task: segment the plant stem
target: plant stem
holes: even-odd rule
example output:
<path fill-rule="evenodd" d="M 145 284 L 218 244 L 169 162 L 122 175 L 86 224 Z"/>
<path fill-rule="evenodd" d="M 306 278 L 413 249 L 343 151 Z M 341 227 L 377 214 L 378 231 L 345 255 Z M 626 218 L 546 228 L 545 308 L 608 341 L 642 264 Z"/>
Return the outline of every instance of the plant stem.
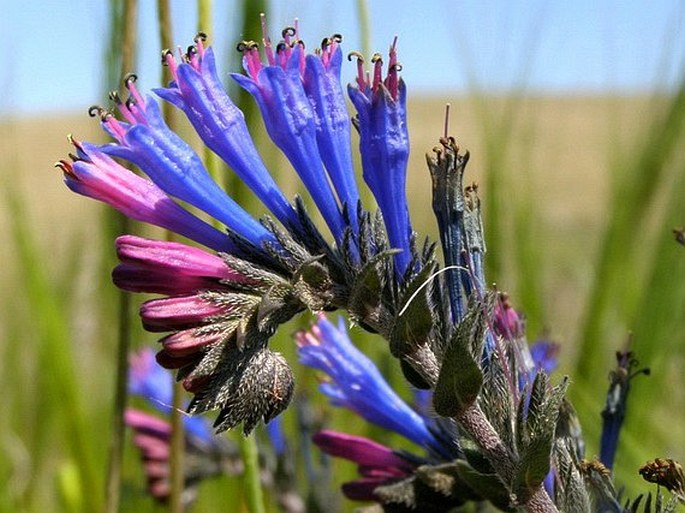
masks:
<path fill-rule="evenodd" d="M 558 510 L 544 488 L 540 486 L 524 505 L 526 511 L 530 513 L 558 513 Z"/>
<path fill-rule="evenodd" d="M 183 389 L 181 383 L 175 383 L 173 389 L 173 406 L 170 416 L 172 431 L 170 445 L 170 484 L 169 511 L 173 513 L 180 513 L 184 512 L 183 495 L 185 484 L 185 433 L 183 419 Z M 168 0 L 158 0 L 157 5 L 160 43 L 162 48 L 172 48 L 173 44 L 171 7 Z M 176 119 L 176 111 L 168 102 L 164 102 L 162 107 L 165 120 L 170 129 L 175 130 L 177 124 Z M 162 83 L 167 84 L 171 78 L 168 67 L 162 67 Z M 166 232 L 166 240 L 173 240 L 174 236 L 173 232 Z"/>
<path fill-rule="evenodd" d="M 491 464 L 501 479 L 503 483 L 511 483 L 514 477 L 516 465 L 513 456 L 485 416 L 478 404 L 473 404 L 458 415 L 456 419 L 459 424 L 471 437 Z M 521 506 L 530 513 L 558 513 L 558 510 L 544 489 L 541 485 Z"/>
<path fill-rule="evenodd" d="M 128 355 L 131 343 L 130 320 L 130 314 L 131 302 L 129 293 L 122 290 L 119 294 L 118 317 L 117 366 L 115 381 L 115 392 L 111 442 L 110 448 L 105 491 L 106 497 L 105 512 L 110 513 L 116 513 L 119 509 L 125 428 L 124 417 L 127 400 L 127 389 Z M 121 77 L 130 71 L 134 64 L 135 58 L 135 43 L 137 15 L 137 0 L 124 0 L 122 16 L 121 70 Z M 119 220 L 120 233 L 127 232 L 130 224 L 127 217 L 120 215 Z"/>
<path fill-rule="evenodd" d="M 182 513 L 184 510 L 183 497 L 183 493 L 185 485 L 185 472 L 184 468 L 185 450 L 185 433 L 183 421 L 183 389 L 181 383 L 174 383 L 173 392 L 173 407 L 171 413 L 172 436 L 171 441 L 170 468 L 170 479 L 171 489 L 169 507 L 170 513 Z"/>
<path fill-rule="evenodd" d="M 265 513 L 264 501 L 260 478 L 260 473 L 257 444 L 254 435 L 248 436 L 241 436 L 239 442 L 244 468 L 244 488 L 248 510 L 251 513 Z"/>

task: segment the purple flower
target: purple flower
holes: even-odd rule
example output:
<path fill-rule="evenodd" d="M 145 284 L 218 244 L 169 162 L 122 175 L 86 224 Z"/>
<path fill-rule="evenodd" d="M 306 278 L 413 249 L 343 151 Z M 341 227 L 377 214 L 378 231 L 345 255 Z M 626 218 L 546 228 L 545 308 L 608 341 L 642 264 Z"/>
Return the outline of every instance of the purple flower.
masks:
<path fill-rule="evenodd" d="M 125 423 L 134 431 L 133 442 L 139 451 L 147 481 L 148 493 L 156 500 L 163 503 L 168 501 L 171 491 L 171 472 L 170 461 L 172 428 L 169 422 L 140 410 L 130 408 L 125 411 Z M 197 485 L 201 480 L 224 474 L 236 475 L 242 472 L 242 464 L 236 447 L 226 439 L 219 437 L 203 440 L 187 433 L 186 439 L 185 480 L 182 498 L 186 506 L 192 503 L 197 495 Z"/>
<path fill-rule="evenodd" d="M 410 244 L 412 233 L 408 211 L 406 193 L 406 176 L 409 153 L 409 143 L 406 114 L 406 87 L 399 75 L 401 67 L 397 60 L 396 40 L 390 48 L 387 77 L 382 80 L 382 59 L 377 53 L 372 60 L 374 67 L 371 81 L 366 78 L 363 68 L 363 59 L 358 55 L 358 75 L 355 86 L 348 85 L 348 93 L 357 111 L 357 126 L 360 136 L 360 151 L 362 159 L 363 177 L 373 194 L 381 210 L 391 246 L 402 251 L 395 255 L 396 273 L 401 276 L 407 269 L 412 256 Z"/>
<path fill-rule="evenodd" d="M 335 245 L 326 241 L 300 203 L 289 204 L 268 173 L 252 142 L 243 117 L 221 87 L 211 49 L 204 47 L 202 36 L 179 60 L 168 52 L 163 56 L 174 78 L 166 88 L 158 89 L 157 94 L 183 111 L 206 145 L 230 164 L 277 218 L 257 221 L 236 204 L 211 178 L 196 152 L 164 123 L 158 104 L 137 91 L 134 74 L 124 80 L 129 95 L 125 101 L 112 93 L 119 117 L 100 107 L 90 108 L 114 142 L 100 146 L 73 141 L 77 155 L 57 165 L 63 169 L 67 185 L 76 192 L 108 203 L 128 216 L 176 232 L 215 251 L 215 255 L 177 242 L 162 242 L 127 235 L 116 240 L 120 264 L 113 270 L 114 283 L 125 290 L 163 295 L 146 301 L 139 310 L 144 328 L 152 332 L 168 332 L 155 359 L 164 367 L 179 370 L 185 389 L 195 394 L 188 410 L 194 413 L 220 409 L 216 429 L 229 429 L 241 423 L 247 433 L 261 420 L 268 421 L 288 405 L 293 389 L 292 374 L 286 360 L 268 349 L 268 341 L 279 326 L 304 310 L 317 311 L 345 308 L 352 299 L 352 281 L 360 272 L 373 273 L 390 286 L 378 292 L 385 297 L 398 291 L 410 260 L 426 266 L 432 256 L 413 254 L 404 194 L 389 193 L 381 203 L 387 231 L 360 207 L 352 160 L 350 137 L 351 126 L 340 82 L 341 55 L 339 35 L 326 39 L 317 53 L 307 57 L 294 29 L 289 29 L 275 48 L 265 35 L 265 65 L 254 43 L 242 44 L 246 74 L 233 77 L 255 97 L 271 137 L 293 164 L 335 237 Z M 404 93 L 393 48 L 389 76 L 382 85 L 376 76 L 370 90 L 358 93 L 369 97 L 369 113 L 360 116 L 364 152 L 370 152 L 366 136 L 387 137 L 367 127 L 381 114 L 397 125 L 404 113 Z M 435 443 L 421 418 L 406 405 L 393 399 L 377 411 L 367 413 L 433 451 Z M 187 211 L 185 205 L 197 208 L 228 227 L 228 235 Z M 397 209 L 385 201 L 392 196 L 402 206 L 404 228 L 397 230 Z M 394 268 L 384 252 L 391 246 L 403 250 Z M 124 168 L 114 159 L 124 159 L 140 168 L 147 179 Z M 392 167 L 391 187 L 404 164 Z M 397 135 L 391 130 L 389 146 L 397 148 Z M 388 96 L 376 110 L 379 91 Z M 366 308 L 366 298 L 358 297 L 359 308 Z M 374 319 L 369 318 L 368 329 L 376 329 Z M 381 187 L 381 175 L 373 183 Z M 375 389 L 375 377 L 368 383 Z"/>
<path fill-rule="evenodd" d="M 132 96 L 124 103 L 118 100 L 117 107 L 128 122 L 120 121 L 106 111 L 99 110 L 103 128 L 118 142 L 101 146 L 102 151 L 114 156 L 123 158 L 138 166 L 166 193 L 202 210 L 227 226 L 237 234 L 257 245 L 269 240 L 273 240 L 273 236 L 220 188 L 211 178 L 200 158 L 191 147 L 166 125 L 156 102 L 150 98 L 145 102 L 135 87 L 135 79 L 129 78 L 125 83 Z"/>
<path fill-rule="evenodd" d="M 156 361 L 154 352 L 149 349 L 144 349 L 129 356 L 129 391 L 131 395 L 142 397 L 158 410 L 166 413 L 170 412 L 173 401 L 173 379 L 170 372 L 161 367 Z M 203 418 L 185 416 L 184 421 L 184 426 L 188 434 L 197 439 L 197 443 L 211 444 L 215 437 L 207 420 Z"/>
<path fill-rule="evenodd" d="M 607 394 L 605 406 L 601 413 L 602 417 L 602 429 L 600 441 L 600 461 L 609 469 L 613 468 L 616 452 L 618 447 L 619 437 L 626 414 L 627 404 L 632 379 L 636 376 L 642 374 L 649 375 L 650 371 L 648 368 L 635 369 L 639 364 L 630 351 L 622 352 L 616 352 L 617 368 L 610 373 L 610 384 Z"/>
<path fill-rule="evenodd" d="M 330 178 L 336 190 L 340 203 L 347 206 L 347 213 L 353 227 L 357 227 L 357 205 L 360 199 L 356 184 L 351 152 L 351 124 L 340 80 L 342 58 L 341 39 L 339 35 L 335 35 L 324 40 L 319 53 L 306 56 L 303 83 L 305 91 L 313 107 L 316 120 L 317 140 L 321 156 Z"/>
<path fill-rule="evenodd" d="M 105 202 L 131 218 L 170 230 L 213 249 L 227 251 L 234 247 L 227 236 L 182 208 L 169 197 L 154 183 L 138 176 L 119 164 L 92 144 L 79 142 L 69 138 L 78 153 L 73 156 L 74 162 L 63 160 L 55 164 L 63 170 L 66 185 L 75 192 Z"/>
<path fill-rule="evenodd" d="M 290 38 L 294 33 L 284 31 L 285 40 L 283 44 L 279 44 L 274 55 L 268 36 L 264 37 L 267 64 L 263 66 L 256 43 L 244 43 L 241 47 L 244 53 L 243 64 L 247 76 L 233 73 L 232 78 L 255 98 L 262 114 L 267 131 L 274 142 L 287 157 L 302 180 L 337 241 L 341 241 L 345 224 L 335 196 L 328 182 L 317 140 L 317 116 L 304 88 L 302 77 L 305 59 L 304 48 L 300 43 L 290 44 Z"/>
<path fill-rule="evenodd" d="M 313 325 L 310 332 L 299 332 L 296 336 L 301 363 L 324 372 L 332 379 L 320 385 L 321 391 L 331 398 L 333 404 L 345 407 L 353 411 L 369 422 L 398 433 L 417 444 L 427 449 L 439 449 L 439 444 L 420 415 L 410 408 L 392 389 L 373 363 L 353 345 L 347 334 L 344 319 L 340 317 L 337 328 L 321 314 L 317 323 Z"/>

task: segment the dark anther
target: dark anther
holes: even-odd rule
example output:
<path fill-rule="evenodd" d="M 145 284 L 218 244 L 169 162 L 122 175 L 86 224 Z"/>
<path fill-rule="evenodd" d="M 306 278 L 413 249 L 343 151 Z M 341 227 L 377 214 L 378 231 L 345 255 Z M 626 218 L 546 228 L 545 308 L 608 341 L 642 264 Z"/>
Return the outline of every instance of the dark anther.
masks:
<path fill-rule="evenodd" d="M 401 72 L 403 68 L 403 67 L 401 63 L 395 63 L 392 67 L 393 71 L 397 72 Z"/>
<path fill-rule="evenodd" d="M 296 40 L 291 43 L 291 48 L 294 48 L 295 46 L 299 46 L 303 49 L 305 48 L 305 44 L 303 40 Z"/>
<path fill-rule="evenodd" d="M 362 54 L 360 52 L 356 51 L 351 51 L 353 52 L 348 53 L 347 57 L 348 61 L 352 61 L 353 58 L 356 58 L 359 62 L 364 63 L 364 58 Z"/>
<path fill-rule="evenodd" d="M 199 41 L 206 41 L 208 37 L 207 34 L 201 31 L 197 33 L 193 39 L 196 43 Z"/>
<path fill-rule="evenodd" d="M 92 105 L 88 110 L 88 114 L 90 117 L 94 117 L 101 116 L 103 112 L 105 112 L 104 108 L 98 105 Z"/>
<path fill-rule="evenodd" d="M 371 59 L 371 62 L 375 64 L 375 63 L 379 62 L 382 63 L 383 59 L 382 60 L 382 55 L 379 53 L 374 53 L 374 54 Z"/>
<path fill-rule="evenodd" d="M 244 41 L 239 42 L 236 47 L 237 51 L 243 53 L 249 50 L 251 50 L 259 47 L 258 43 L 254 41 L 242 40 Z"/>
<path fill-rule="evenodd" d="M 282 41 L 278 43 L 276 47 L 276 52 L 278 53 L 282 52 L 286 50 L 287 46 L 285 42 Z"/>
<path fill-rule="evenodd" d="M 125 75 L 124 80 L 124 86 L 128 88 L 131 84 L 135 83 L 138 79 L 137 75 L 134 73 L 129 73 Z"/>
<path fill-rule="evenodd" d="M 193 45 L 191 45 L 187 47 L 186 56 L 186 58 L 190 60 L 190 58 L 198 53 L 197 47 Z"/>
<path fill-rule="evenodd" d="M 137 105 L 136 99 L 132 97 L 128 97 L 125 103 L 126 107 L 130 110 L 132 106 L 133 107 Z"/>
<path fill-rule="evenodd" d="M 161 55 L 162 65 L 167 65 L 167 56 L 172 55 L 173 57 L 173 51 L 167 48 L 163 50 Z"/>
<path fill-rule="evenodd" d="M 282 34 L 283 39 L 284 38 L 288 36 L 294 36 L 297 32 L 295 27 L 289 26 L 283 29 L 281 34 Z"/>
<path fill-rule="evenodd" d="M 343 39 L 343 37 L 341 34 L 337 33 L 335 33 L 329 38 L 333 41 L 337 43 L 341 43 Z"/>
<path fill-rule="evenodd" d="M 121 99 L 117 91 L 110 91 L 108 96 L 111 101 L 118 105 L 122 103 Z"/>
<path fill-rule="evenodd" d="M 70 152 L 71 153 L 68 153 L 69 158 L 74 162 L 81 160 L 78 156 Z M 64 162 L 63 160 L 62 162 Z"/>
<path fill-rule="evenodd" d="M 330 38 L 323 38 L 322 42 L 321 43 L 321 49 L 325 50 L 332 42 Z"/>

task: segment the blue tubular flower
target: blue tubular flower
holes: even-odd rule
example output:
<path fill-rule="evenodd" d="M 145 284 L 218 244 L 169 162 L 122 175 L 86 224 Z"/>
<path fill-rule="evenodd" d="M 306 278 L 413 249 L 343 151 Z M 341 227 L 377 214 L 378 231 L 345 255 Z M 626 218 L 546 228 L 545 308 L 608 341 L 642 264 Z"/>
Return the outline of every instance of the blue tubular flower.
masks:
<path fill-rule="evenodd" d="M 165 62 L 169 67 L 174 78 L 169 87 L 154 90 L 158 95 L 183 111 L 205 144 L 225 161 L 273 214 L 285 225 L 297 226 L 299 222 L 295 211 L 281 191 L 266 168 L 250 136 L 243 114 L 235 105 L 226 93 L 219 79 L 216 68 L 214 54 L 211 48 L 205 48 L 202 43 L 204 35 L 198 35 L 193 51 L 186 56 L 186 61 L 178 64 L 170 51 L 165 53 Z"/>
<path fill-rule="evenodd" d="M 163 119 L 157 103 L 150 99 L 145 103 L 136 90 L 133 79 L 129 78 L 125 81 L 132 96 L 125 104 L 118 100 L 118 107 L 129 123 L 120 121 L 101 109 L 97 109 L 102 119 L 103 128 L 111 135 L 118 140 L 118 144 L 107 144 L 100 149 L 113 156 L 121 157 L 140 167 L 150 178 L 157 185 L 168 194 L 184 201 L 204 211 L 227 226 L 237 234 L 257 245 L 268 240 L 274 240 L 272 235 L 224 192 L 211 178 L 198 155 L 176 134 L 168 128 Z"/>
<path fill-rule="evenodd" d="M 344 97 L 340 79 L 342 58 L 342 52 L 339 46 L 341 39 L 339 35 L 335 35 L 330 38 L 324 39 L 320 55 L 308 55 L 305 60 L 304 87 L 316 114 L 317 140 L 321 156 L 341 203 L 346 206 L 352 227 L 357 227 L 357 205 L 360 199 L 355 180 L 355 175 L 351 153 L 351 124 Z"/>
<path fill-rule="evenodd" d="M 169 371 L 162 368 L 156 361 L 154 352 L 150 349 L 144 349 L 136 353 L 132 354 L 129 359 L 130 368 L 129 373 L 129 393 L 144 398 L 158 410 L 167 413 L 171 410 L 173 402 L 173 379 Z M 206 419 L 199 417 L 184 416 L 184 426 L 187 432 L 203 443 L 211 443 L 214 437 L 210 426 Z"/>
<path fill-rule="evenodd" d="M 640 374 L 649 375 L 650 369 L 635 369 L 639 362 L 633 357 L 633 352 L 616 352 L 617 370 L 611 372 L 610 377 L 611 381 L 607 395 L 605 407 L 601 413 L 603 422 L 600 443 L 600 461 L 609 469 L 613 468 L 614 460 L 618 445 L 620 432 L 625 418 L 631 379 Z"/>
<path fill-rule="evenodd" d="M 244 52 L 243 64 L 249 76 L 233 73 L 232 77 L 253 96 L 258 104 L 268 132 L 273 141 L 287 157 L 301 178 L 337 241 L 343 238 L 344 222 L 334 194 L 329 184 L 317 143 L 317 123 L 313 108 L 308 99 L 303 86 L 301 76 L 304 59 L 304 50 L 300 44 L 296 44 L 294 50 L 286 43 L 278 46 L 277 55 L 273 55 L 267 38 L 265 38 L 267 55 L 269 59 L 269 65 L 262 66 L 256 43 L 243 43 L 240 47 Z"/>
<path fill-rule="evenodd" d="M 426 449 L 440 451 L 440 445 L 422 418 L 403 401 L 391 388 L 371 361 L 353 345 L 347 334 L 344 318 L 340 318 L 337 328 L 321 314 L 318 321 L 309 332 L 300 332 L 296 335 L 301 363 L 324 372 L 329 375 L 332 381 L 324 383 L 320 386 L 322 392 L 331 398 L 333 404 L 349 408 L 368 421 L 398 433 Z"/>
<path fill-rule="evenodd" d="M 371 84 L 364 78 L 363 61 L 359 56 L 357 86 L 348 85 L 348 93 L 358 113 L 357 124 L 360 136 L 360 150 L 362 161 L 364 179 L 372 192 L 382 213 L 391 246 L 402 251 L 395 255 L 396 273 L 401 276 L 407 270 L 411 257 L 410 241 L 412 234 L 408 211 L 406 193 L 406 176 L 409 153 L 409 142 L 406 117 L 406 86 L 398 74 L 401 68 L 396 57 L 395 43 L 391 46 L 387 79 L 381 80 L 382 62 L 379 55 L 374 56 L 374 72 Z"/>

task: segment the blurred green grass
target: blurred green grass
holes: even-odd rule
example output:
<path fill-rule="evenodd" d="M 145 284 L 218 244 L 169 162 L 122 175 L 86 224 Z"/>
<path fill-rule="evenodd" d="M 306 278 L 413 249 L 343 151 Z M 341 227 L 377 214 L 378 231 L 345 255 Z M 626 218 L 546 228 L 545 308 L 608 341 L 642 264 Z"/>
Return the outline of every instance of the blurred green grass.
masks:
<path fill-rule="evenodd" d="M 642 462 L 659 455 L 683 459 L 685 431 L 674 412 L 683 412 L 683 352 L 685 253 L 673 240 L 670 228 L 683 223 L 685 98 L 681 90 L 671 95 L 630 97 L 600 96 L 535 97 L 521 93 L 511 97 L 413 98 L 409 107 L 409 127 L 412 143 L 409 182 L 412 219 L 419 234 L 438 238 L 429 208 L 430 184 L 423 156 L 442 135 L 444 102 L 452 103 L 451 132 L 472 155 L 466 180 L 480 182 L 487 220 L 491 282 L 510 292 L 514 303 L 527 315 L 530 339 L 545 335 L 562 344 L 562 371 L 572 376 L 571 395 L 586 432 L 589 458 L 597 454 L 600 417 L 615 349 L 621 349 L 632 331 L 632 346 L 643 365 L 653 367 L 653 376 L 635 381 L 615 472 L 617 481 L 631 493 L 644 489 L 635 471 Z M 19 119 L 0 123 L 0 143 L 4 157 L 0 174 L 5 193 L 0 225 L 8 240 L 0 249 L 4 264 L 0 279 L 4 293 L 0 310 L 2 381 L 8 389 L 0 433 L 4 457 L 0 459 L 0 479 L 8 485 L 0 493 L 0 511 L 42 511 L 87 512 L 100 511 L 108 446 L 115 359 L 116 294 L 108 279 L 113 253 L 112 238 L 101 234 L 107 217 L 103 208 L 66 191 L 51 163 L 69 150 L 64 137 L 66 130 L 87 141 L 102 139 L 95 122 L 83 116 L 48 119 Z M 195 511 L 243 511 L 240 479 L 225 478 L 205 485 Z M 121 511 L 159 511 L 146 495 L 136 452 L 127 443 Z M 356 330 L 354 339 L 378 362 L 405 396 L 409 392 L 381 341 Z M 327 413 L 333 427 L 396 444 L 398 439 L 362 425 L 350 414 L 337 409 Z M 290 323 L 273 343 L 293 363 L 296 353 L 288 335 L 303 321 Z M 315 376 L 298 368 L 298 393 L 313 395 Z M 355 467 L 335 460 L 334 471 L 337 483 L 355 476 Z M 156 338 L 134 325 L 135 346 L 154 346 Z M 282 158 L 269 159 L 282 176 L 293 177 Z M 297 432 L 292 410 L 285 419 L 291 435 Z M 298 190 L 292 179 L 283 178 L 289 194 Z M 267 142 L 259 141 L 260 147 L 273 154 Z M 346 511 L 353 505 L 340 501 Z M 324 408 L 320 396 L 315 407 Z"/>

